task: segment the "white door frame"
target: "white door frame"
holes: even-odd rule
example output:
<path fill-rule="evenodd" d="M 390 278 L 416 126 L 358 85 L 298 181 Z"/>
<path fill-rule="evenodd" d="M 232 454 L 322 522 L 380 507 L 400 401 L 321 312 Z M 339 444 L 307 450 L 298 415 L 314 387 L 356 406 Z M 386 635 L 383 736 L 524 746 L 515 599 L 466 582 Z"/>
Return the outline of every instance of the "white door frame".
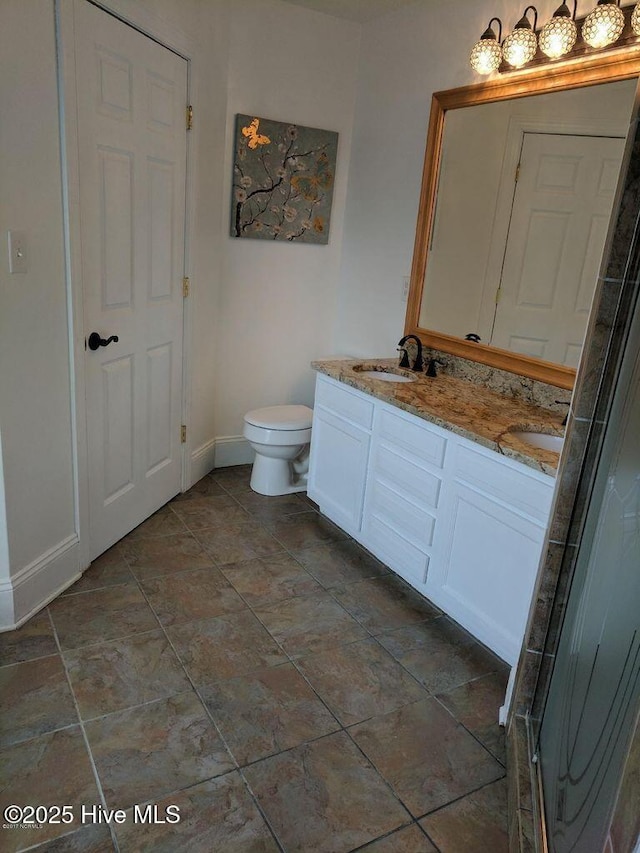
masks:
<path fill-rule="evenodd" d="M 192 58 L 195 51 L 194 44 L 185 34 L 143 8 L 134 0 L 54 0 L 58 57 L 58 83 L 61 141 L 61 158 L 67 295 L 70 312 L 69 332 L 70 376 L 72 392 L 72 435 L 75 469 L 75 521 L 79 544 L 79 570 L 84 570 L 90 563 L 89 519 L 88 514 L 89 496 L 87 426 L 85 400 L 85 335 L 83 305 L 83 278 L 81 250 L 78 129 L 75 50 L 74 2 L 90 2 L 185 59 L 187 63 L 187 94 L 189 104 L 195 100 Z M 189 277 L 193 288 L 192 264 L 193 256 L 189 235 L 194 232 L 196 215 L 195 194 L 194 144 L 191 131 L 187 134 L 184 275 Z M 192 399 L 190 360 L 193 328 L 190 296 L 183 304 L 182 423 L 189 425 Z M 191 443 L 188 430 L 181 452 L 181 487 L 186 490 L 191 484 Z"/>

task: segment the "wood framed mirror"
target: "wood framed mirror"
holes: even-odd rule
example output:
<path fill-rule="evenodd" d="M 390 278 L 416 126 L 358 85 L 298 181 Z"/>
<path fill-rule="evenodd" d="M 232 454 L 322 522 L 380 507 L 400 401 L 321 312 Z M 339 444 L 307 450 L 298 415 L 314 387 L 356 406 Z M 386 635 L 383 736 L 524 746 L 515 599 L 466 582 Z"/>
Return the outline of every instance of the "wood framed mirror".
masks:
<path fill-rule="evenodd" d="M 528 127 L 550 136 L 562 136 L 563 129 L 574 128 L 574 135 L 588 137 L 590 127 L 596 127 L 596 137 L 621 137 L 620 153 L 629 127 L 640 68 L 640 44 L 517 72 L 474 85 L 435 93 L 431 104 L 404 334 L 417 334 L 425 346 L 564 388 L 573 388 L 582 339 L 562 342 L 568 356 L 545 358 L 544 345 L 538 350 L 535 335 L 515 334 L 516 347 L 493 344 L 495 329 L 505 324 L 496 318 L 506 257 L 507 236 L 513 216 L 515 189 L 505 188 L 505 175 L 514 166 L 507 161 Z M 495 144 L 500 163 L 498 185 L 487 194 L 483 188 L 449 192 L 450 235 L 438 257 L 434 255 L 434 236 L 441 237 L 437 229 L 447 218 L 437 207 L 444 207 L 443 166 L 450 143 L 447 134 L 454 126 L 452 111 L 473 110 L 483 105 L 496 105 L 507 101 L 517 105 L 518 118 L 505 118 L 509 133 Z M 609 132 L 606 118 L 568 119 L 564 101 L 545 108 L 546 120 L 522 119 L 524 99 L 547 98 L 555 93 L 575 92 L 578 99 L 596 94 L 609 104 L 612 94 L 629 107 L 626 116 L 615 117 L 616 132 Z M 574 253 L 591 254 L 592 272 L 585 276 L 579 296 L 584 332 L 606 237 L 617 176 L 610 167 L 607 173 L 610 190 L 609 213 L 598 217 L 601 243 L 587 236 L 582 250 L 574 245 Z M 450 314 L 473 301 L 476 307 L 470 317 L 485 315 L 484 328 L 491 328 L 491 336 L 478 332 L 473 320 L 456 317 L 460 329 L 452 322 L 431 323 L 437 314 L 429 309 L 428 291 L 442 293 L 451 289 Z M 539 229 L 551 247 L 535 256 L 530 279 L 546 282 L 554 251 L 563 251 L 554 241 L 557 231 L 546 220 Z M 492 232 L 482 261 L 470 260 L 456 272 L 452 258 L 468 256 L 471 241 L 480 242 L 483 227 Z M 468 182 L 453 158 L 446 174 L 468 189 Z M 593 88 L 629 81 L 623 89 L 597 90 Z M 471 172 L 484 175 L 490 171 L 474 161 Z M 463 213 L 467 218 L 473 234 L 464 233 Z M 466 333 L 479 334 L 481 341 L 465 340 Z M 455 281 L 465 282 L 459 293 L 451 288 Z M 475 220 L 468 211 L 476 201 Z M 489 317 L 492 298 L 495 313 Z M 527 265 L 521 258 L 514 265 Z M 557 221 L 564 228 L 562 216 Z"/>

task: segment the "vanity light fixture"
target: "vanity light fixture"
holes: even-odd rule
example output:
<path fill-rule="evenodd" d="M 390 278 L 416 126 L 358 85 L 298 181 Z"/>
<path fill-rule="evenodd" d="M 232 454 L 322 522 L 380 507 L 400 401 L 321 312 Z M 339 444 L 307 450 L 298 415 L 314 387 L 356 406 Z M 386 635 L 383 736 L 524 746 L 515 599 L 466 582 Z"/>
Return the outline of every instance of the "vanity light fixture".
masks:
<path fill-rule="evenodd" d="M 631 26 L 635 35 L 640 35 L 640 2 L 634 9 L 631 18 Z"/>
<path fill-rule="evenodd" d="M 477 73 L 485 75 L 497 70 L 502 60 L 502 51 L 500 46 L 500 42 L 502 37 L 502 23 L 499 18 L 495 17 L 491 19 L 487 28 L 479 40 L 472 49 L 470 57 L 470 63 L 472 67 Z M 493 21 L 497 21 L 499 28 L 499 34 L 497 38 L 495 32 L 492 27 Z"/>
<path fill-rule="evenodd" d="M 582 39 L 590 46 L 596 48 L 602 48 L 612 44 L 619 38 L 622 33 L 625 22 L 624 14 L 619 5 L 619 0 L 598 0 L 597 7 L 585 18 L 582 28 Z"/>
<path fill-rule="evenodd" d="M 502 51 L 504 60 L 513 67 L 520 68 L 528 62 L 535 56 L 537 48 L 537 38 L 535 34 L 535 28 L 537 24 L 537 9 L 533 6 L 528 6 L 525 10 L 522 17 L 513 30 L 504 40 Z M 534 13 L 534 22 L 533 28 L 527 16 L 531 9 Z"/>
<path fill-rule="evenodd" d="M 550 58 L 555 59 L 567 54 L 575 45 L 577 38 L 577 27 L 575 21 L 578 0 L 574 0 L 574 8 L 572 16 L 566 1 L 555 11 L 553 16 L 543 27 L 539 36 L 539 45 L 542 52 Z"/>

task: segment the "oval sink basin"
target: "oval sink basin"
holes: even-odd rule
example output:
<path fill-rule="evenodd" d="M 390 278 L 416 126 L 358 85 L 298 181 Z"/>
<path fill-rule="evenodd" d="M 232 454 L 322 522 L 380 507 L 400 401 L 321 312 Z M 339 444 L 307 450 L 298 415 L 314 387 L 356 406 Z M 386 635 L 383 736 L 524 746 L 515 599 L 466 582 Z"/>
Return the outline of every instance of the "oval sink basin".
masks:
<path fill-rule="evenodd" d="M 560 453 L 562 449 L 564 441 L 564 436 L 554 435 L 532 431 L 515 431 L 510 434 L 533 447 L 554 451 Z"/>
<path fill-rule="evenodd" d="M 390 382 L 398 382 L 403 383 L 415 381 L 414 377 L 407 376 L 402 374 L 397 374 L 384 371 L 368 370 L 357 370 L 358 374 L 363 377 Z"/>

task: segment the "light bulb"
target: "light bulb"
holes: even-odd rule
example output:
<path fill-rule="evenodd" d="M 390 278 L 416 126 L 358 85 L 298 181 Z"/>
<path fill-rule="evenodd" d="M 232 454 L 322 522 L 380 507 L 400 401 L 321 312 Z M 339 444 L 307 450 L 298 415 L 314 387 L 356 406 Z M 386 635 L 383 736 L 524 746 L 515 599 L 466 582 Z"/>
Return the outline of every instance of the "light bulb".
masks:
<path fill-rule="evenodd" d="M 539 45 L 542 52 L 550 58 L 557 58 L 570 52 L 577 39 L 577 26 L 570 16 L 567 8 L 564 4 L 541 30 L 539 38 Z M 561 10 L 566 9 L 566 14 Z"/>
<path fill-rule="evenodd" d="M 625 21 L 623 12 L 612 0 L 599 0 L 598 6 L 586 17 L 582 27 L 582 37 L 587 44 L 595 48 L 602 48 L 614 43 L 620 36 L 623 30 Z"/>
<path fill-rule="evenodd" d="M 633 30 L 636 35 L 640 35 L 640 3 L 634 9 L 631 18 L 631 25 Z"/>
<path fill-rule="evenodd" d="M 475 71 L 480 74 L 489 74 L 498 69 L 502 58 L 502 53 L 499 42 L 502 34 L 502 24 L 499 18 L 492 18 L 487 28 L 479 40 L 472 49 L 470 56 L 470 64 Z M 499 26 L 499 36 L 497 40 L 496 35 L 491 26 L 495 20 Z"/>
<path fill-rule="evenodd" d="M 537 9 L 533 6 L 527 6 L 522 17 L 515 26 L 513 31 L 504 39 L 502 52 L 504 60 L 513 67 L 520 68 L 535 57 L 537 49 L 537 38 L 535 34 L 535 28 L 537 21 Z M 534 13 L 534 23 L 532 27 L 527 15 L 531 9 Z"/>
<path fill-rule="evenodd" d="M 485 75 L 491 73 L 499 68 L 502 57 L 502 52 L 500 46 L 496 40 L 482 39 L 474 45 L 469 59 L 472 67 L 477 73 Z"/>
<path fill-rule="evenodd" d="M 537 47 L 537 40 L 534 32 L 530 29 L 516 29 L 505 38 L 502 51 L 505 61 L 512 66 L 516 68 L 520 68 L 532 59 L 535 55 Z"/>

